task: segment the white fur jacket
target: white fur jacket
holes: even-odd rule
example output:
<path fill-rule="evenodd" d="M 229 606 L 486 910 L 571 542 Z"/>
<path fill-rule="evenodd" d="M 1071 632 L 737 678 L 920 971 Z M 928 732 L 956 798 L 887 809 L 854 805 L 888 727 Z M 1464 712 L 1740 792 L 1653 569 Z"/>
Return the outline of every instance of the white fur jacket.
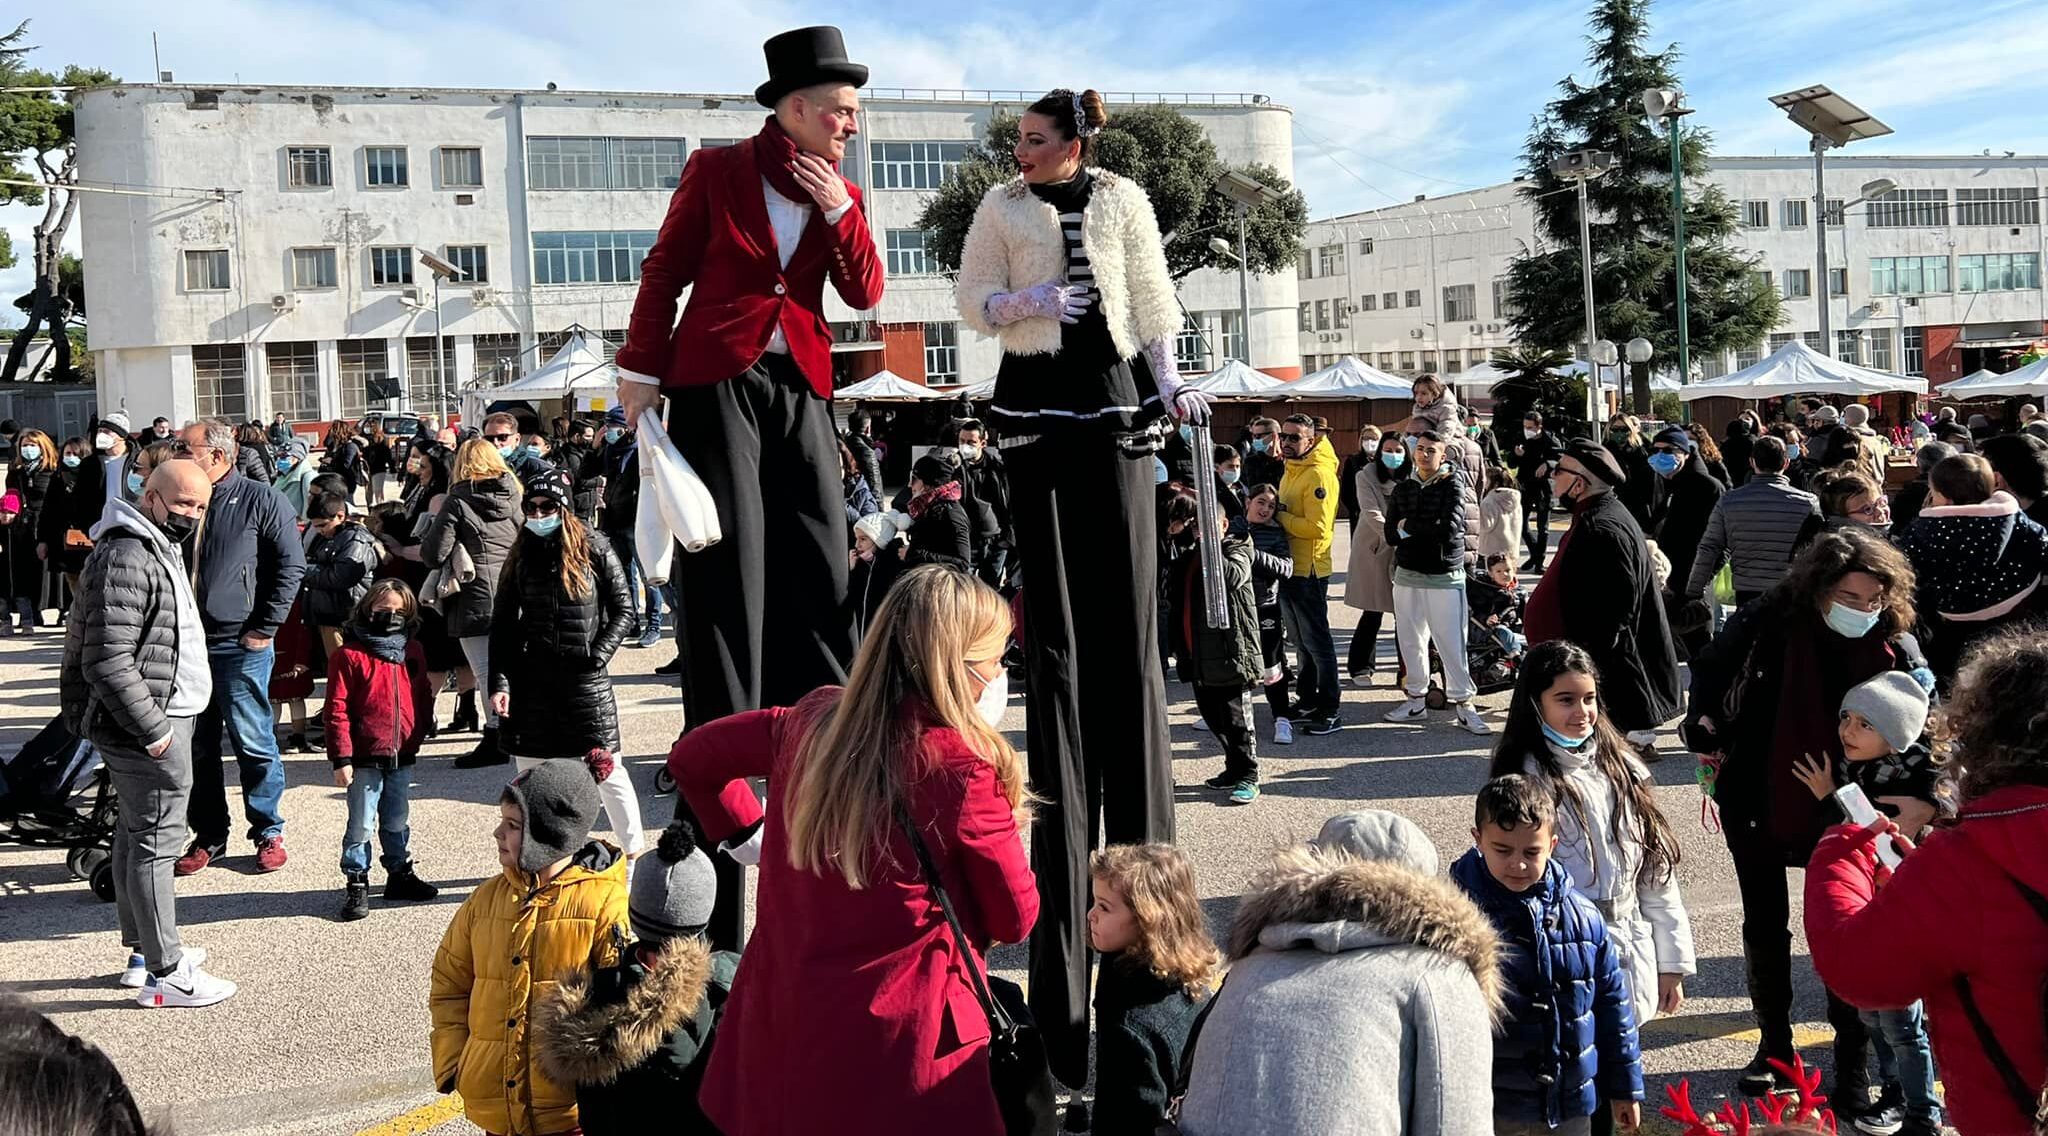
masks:
<path fill-rule="evenodd" d="M 1031 317 L 997 329 L 983 311 L 990 296 L 1066 280 L 1066 248 L 1056 209 L 1034 196 L 1020 177 L 990 189 L 978 207 L 964 245 L 956 298 L 964 323 L 980 333 L 999 337 L 1005 352 L 1018 355 L 1052 354 L 1061 348 L 1061 323 L 1054 317 Z M 1083 217 L 1082 236 L 1113 342 L 1125 359 L 1136 356 L 1147 343 L 1176 334 L 1182 323 L 1153 208 L 1142 188 L 1113 173 L 1090 169 L 1094 184 Z"/>

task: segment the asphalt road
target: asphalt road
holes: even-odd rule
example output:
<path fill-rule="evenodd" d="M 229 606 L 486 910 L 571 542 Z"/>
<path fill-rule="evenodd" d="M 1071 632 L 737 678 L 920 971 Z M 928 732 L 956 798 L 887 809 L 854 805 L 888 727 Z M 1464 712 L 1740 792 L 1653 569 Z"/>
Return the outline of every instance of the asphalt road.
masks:
<path fill-rule="evenodd" d="M 491 838 L 497 791 L 510 769 L 456 771 L 447 759 L 468 746 L 458 737 L 433 744 L 415 771 L 411 842 L 420 872 L 444 889 L 439 901 L 417 906 L 374 904 L 371 918 L 348 925 L 332 921 L 341 898 L 338 855 L 346 808 L 320 755 L 288 755 L 285 806 L 290 864 L 277 874 L 255 875 L 250 845 L 238 841 L 225 864 L 179 883 L 179 922 L 187 943 L 208 948 L 209 968 L 241 985 L 237 998 L 205 1010 L 142 1011 L 113 980 L 124 961 L 112 909 L 67 875 L 61 851 L 0 846 L 0 989 L 16 992 L 114 1056 L 151 1116 L 169 1115 L 183 1136 L 271 1133 L 335 1134 L 473 1131 L 430 1085 L 426 999 L 431 955 L 448 920 L 471 888 L 497 870 Z M 1485 777 L 1487 742 L 1452 728 L 1444 714 L 1419 727 L 1378 721 L 1399 698 L 1386 684 L 1395 649 L 1389 632 L 1381 637 L 1381 686 L 1346 689 L 1343 731 L 1276 748 L 1261 702 L 1263 795 L 1252 807 L 1232 807 L 1200 787 L 1178 790 L 1179 840 L 1192 858 L 1212 928 L 1221 938 L 1245 882 L 1275 847 L 1312 836 L 1327 816 L 1365 806 L 1398 811 L 1425 827 L 1448 862 L 1469 845 L 1470 797 Z M 1718 838 L 1703 831 L 1691 763 L 1667 732 L 1657 794 L 1685 845 L 1681 876 L 1701 963 L 1680 1015 L 1644 1027 L 1646 1066 L 1658 1085 L 1691 1076 L 1697 1099 L 1719 1097 L 1757 1044 L 1743 992 L 1738 900 L 1731 865 Z M 651 828 L 666 821 L 672 805 L 653 793 L 653 778 L 682 721 L 675 683 L 650 673 L 673 649 L 622 650 L 614 665 L 624 744 Z M 60 635 L 50 630 L 29 638 L 0 637 L 0 753 L 10 753 L 56 713 Z M 1188 687 L 1169 684 L 1177 781 L 1190 787 L 1221 770 L 1214 738 L 1188 727 L 1196 716 Z M 1797 1012 L 1809 1059 L 1827 1057 L 1820 987 L 1802 965 Z M 1340 660 L 1356 614 L 1332 600 Z M 1021 980 L 1022 948 L 997 951 L 996 969 Z M 1005 724 L 1021 747 L 1024 708 L 1018 693 Z M 1481 700 L 1497 726 L 1506 693 Z M 453 698 L 442 696 L 439 716 L 446 721 Z"/>

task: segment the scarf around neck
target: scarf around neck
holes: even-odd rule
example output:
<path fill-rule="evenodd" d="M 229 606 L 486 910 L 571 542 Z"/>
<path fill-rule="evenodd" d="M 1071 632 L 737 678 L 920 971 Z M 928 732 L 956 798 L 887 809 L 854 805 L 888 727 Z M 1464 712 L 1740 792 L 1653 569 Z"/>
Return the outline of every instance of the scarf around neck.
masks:
<path fill-rule="evenodd" d="M 1028 185 L 1031 193 L 1061 213 L 1083 213 L 1090 199 L 1093 179 L 1085 165 L 1074 177 L 1064 182 Z"/>
<path fill-rule="evenodd" d="M 960 501 L 962 493 L 961 483 L 956 480 L 930 489 L 912 499 L 908 505 L 908 512 L 913 519 L 920 519 L 933 503 L 939 501 Z"/>
<path fill-rule="evenodd" d="M 767 117 L 761 132 L 755 138 L 754 155 L 757 171 L 779 194 L 791 201 L 803 205 L 814 205 L 812 196 L 795 177 L 792 166 L 799 152 L 797 145 L 772 114 Z M 836 174 L 839 164 L 829 163 Z"/>
<path fill-rule="evenodd" d="M 349 637 L 362 644 L 375 657 L 385 662 L 404 663 L 409 638 L 405 633 L 383 634 L 351 621 L 347 628 Z"/>

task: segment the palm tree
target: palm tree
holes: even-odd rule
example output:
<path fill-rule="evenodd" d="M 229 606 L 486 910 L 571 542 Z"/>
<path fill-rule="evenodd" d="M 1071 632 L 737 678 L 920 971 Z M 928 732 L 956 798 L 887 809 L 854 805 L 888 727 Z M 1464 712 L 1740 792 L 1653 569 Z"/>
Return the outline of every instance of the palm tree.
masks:
<path fill-rule="evenodd" d="M 1561 351 L 1532 346 L 1520 346 L 1514 349 L 1496 352 L 1492 361 L 1495 366 L 1511 374 L 1489 389 L 1495 405 L 1494 421 L 1516 423 L 1531 409 L 1542 412 L 1547 427 L 1559 434 L 1576 433 L 1583 420 L 1585 397 L 1584 381 L 1557 373 L 1572 362 L 1571 356 Z"/>

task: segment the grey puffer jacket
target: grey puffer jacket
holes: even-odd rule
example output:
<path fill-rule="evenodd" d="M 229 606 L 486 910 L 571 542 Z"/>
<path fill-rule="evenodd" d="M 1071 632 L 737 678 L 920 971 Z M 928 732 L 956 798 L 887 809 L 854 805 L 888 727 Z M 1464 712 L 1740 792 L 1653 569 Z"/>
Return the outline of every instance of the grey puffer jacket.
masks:
<path fill-rule="evenodd" d="M 1798 546 L 1822 524 L 1818 500 L 1813 494 L 1794 488 L 1784 473 L 1756 473 L 1741 487 L 1724 494 L 1710 515 L 1705 533 L 1700 539 L 1682 595 L 1699 595 L 1709 586 L 1724 560 L 1732 564 L 1733 585 L 1738 592 L 1763 592 L 1785 577 Z"/>
<path fill-rule="evenodd" d="M 449 634 L 461 639 L 490 633 L 497 589 L 508 556 L 522 528 L 519 519 L 522 492 L 518 482 L 510 473 L 493 478 L 458 482 L 452 486 L 438 514 L 422 538 L 420 556 L 429 569 L 441 567 L 448 561 L 458 543 L 467 551 L 476 573 L 443 607 Z"/>
<path fill-rule="evenodd" d="M 211 698 L 211 681 L 199 612 L 180 552 L 147 517 L 123 500 L 112 498 L 90 533 L 96 543 L 82 570 L 60 669 L 60 709 L 67 730 L 99 746 L 128 751 L 143 749 L 170 734 L 170 713 L 197 714 Z"/>
<path fill-rule="evenodd" d="M 1483 914 L 1447 880 L 1434 877 L 1434 850 L 1427 868 L 1404 859 L 1367 860 L 1302 846 L 1285 852 L 1253 882 L 1236 916 L 1228 950 L 1234 962 L 1194 1045 L 1190 1083 L 1179 1118 L 1186 1136 L 1485 1136 L 1493 1131 L 1492 1036 L 1499 1001 L 1498 936 Z"/>
<path fill-rule="evenodd" d="M 316 626 L 341 627 L 347 624 L 355 606 L 368 591 L 383 561 L 383 548 L 362 524 L 349 520 L 333 536 L 319 537 L 308 551 L 305 600 L 307 613 Z"/>

